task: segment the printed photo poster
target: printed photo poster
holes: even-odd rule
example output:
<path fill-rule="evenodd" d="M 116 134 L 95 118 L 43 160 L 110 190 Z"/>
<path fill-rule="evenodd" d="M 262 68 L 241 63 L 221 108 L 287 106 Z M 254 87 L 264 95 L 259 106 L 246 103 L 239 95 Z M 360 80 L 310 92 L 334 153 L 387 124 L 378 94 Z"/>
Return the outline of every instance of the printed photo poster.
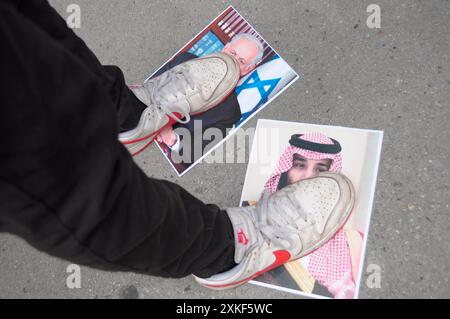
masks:
<path fill-rule="evenodd" d="M 303 258 L 293 261 L 264 274 L 250 283 L 317 298 L 341 298 L 350 299 L 357 298 L 363 270 L 363 264 L 372 209 L 383 135 L 382 131 L 268 120 L 259 119 L 257 123 L 241 198 L 240 206 L 255 205 L 265 190 L 273 193 L 289 184 L 308 178 L 325 171 L 329 171 L 343 174 L 349 178 L 355 188 L 355 205 L 347 222 L 332 238 L 320 247 Z M 340 144 L 340 150 L 332 154 L 318 151 L 322 147 L 312 148 L 322 144 Z M 304 148 L 298 147 L 299 143 L 293 143 L 292 138 L 301 139 L 308 142 Z"/>
<path fill-rule="evenodd" d="M 230 6 L 209 24 L 146 80 L 147 81 L 159 76 L 178 65 L 187 61 L 219 52 L 234 56 L 240 65 L 240 79 L 233 92 L 217 105 L 204 113 L 192 116 L 188 123 L 177 123 L 164 130 L 156 143 L 179 176 L 185 174 L 236 131 L 241 126 L 259 111 L 269 104 L 278 95 L 300 77 L 287 63 L 262 37 L 237 10 Z M 208 131 L 218 133 L 222 134 L 208 134 Z"/>

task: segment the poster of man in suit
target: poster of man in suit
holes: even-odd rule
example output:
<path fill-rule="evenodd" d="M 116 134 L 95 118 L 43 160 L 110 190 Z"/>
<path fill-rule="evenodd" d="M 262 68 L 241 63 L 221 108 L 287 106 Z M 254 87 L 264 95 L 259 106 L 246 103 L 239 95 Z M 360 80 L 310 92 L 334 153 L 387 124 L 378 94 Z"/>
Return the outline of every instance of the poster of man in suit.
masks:
<path fill-rule="evenodd" d="M 158 145 L 179 176 L 185 173 L 222 142 L 285 89 L 300 77 L 273 49 L 233 7 L 229 7 L 154 73 L 147 80 L 154 78 L 185 62 L 210 54 L 221 52 L 229 55 L 235 58 L 239 64 L 240 79 L 234 91 L 217 105 L 203 113 L 192 116 L 189 122 L 176 124 L 166 128 L 159 133 L 156 139 Z"/>

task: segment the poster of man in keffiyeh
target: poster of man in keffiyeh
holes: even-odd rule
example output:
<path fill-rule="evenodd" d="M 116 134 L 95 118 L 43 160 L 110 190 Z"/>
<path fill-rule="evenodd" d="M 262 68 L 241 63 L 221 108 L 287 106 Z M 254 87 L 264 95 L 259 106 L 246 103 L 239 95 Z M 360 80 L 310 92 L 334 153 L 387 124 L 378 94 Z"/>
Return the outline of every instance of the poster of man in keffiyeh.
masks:
<path fill-rule="evenodd" d="M 327 171 L 343 174 L 351 180 L 356 192 L 356 202 L 350 217 L 343 227 L 327 242 L 303 258 L 288 263 L 257 278 L 251 283 L 313 297 L 330 298 L 357 298 L 361 279 L 364 255 L 369 227 L 382 142 L 383 132 L 378 131 L 267 120 L 259 120 L 254 138 L 241 199 L 241 205 L 255 205 L 263 192 L 273 193 L 288 185 Z"/>

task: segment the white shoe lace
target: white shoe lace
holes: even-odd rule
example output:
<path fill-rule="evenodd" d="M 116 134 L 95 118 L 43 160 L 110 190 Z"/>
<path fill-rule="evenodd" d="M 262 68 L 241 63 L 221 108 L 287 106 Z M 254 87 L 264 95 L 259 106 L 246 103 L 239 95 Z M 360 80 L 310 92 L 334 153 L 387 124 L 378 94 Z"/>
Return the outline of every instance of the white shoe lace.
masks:
<path fill-rule="evenodd" d="M 306 213 L 298 202 L 293 196 L 293 194 L 288 193 L 284 196 L 276 197 L 271 199 L 271 208 L 269 204 L 270 193 L 266 190 L 263 194 L 257 205 L 255 210 L 256 218 L 256 227 L 262 236 L 274 243 L 288 250 L 295 248 L 298 244 L 298 241 L 294 240 L 305 226 L 310 225 L 314 223 L 313 218 Z M 258 239 L 261 245 L 264 238 L 259 237 Z"/>
<path fill-rule="evenodd" d="M 195 83 L 184 68 L 180 67 L 175 70 L 171 69 L 163 73 L 159 76 L 148 81 L 144 82 L 143 86 L 148 105 L 152 105 L 156 108 L 148 108 L 149 111 L 153 110 L 161 117 L 167 114 L 170 117 L 176 121 L 184 124 L 190 121 L 190 116 L 188 112 L 179 111 L 180 113 L 185 120 L 182 120 L 173 115 L 173 109 L 171 109 L 171 103 L 167 96 L 171 95 L 178 99 L 180 94 L 186 94 L 188 89 L 195 90 Z"/>

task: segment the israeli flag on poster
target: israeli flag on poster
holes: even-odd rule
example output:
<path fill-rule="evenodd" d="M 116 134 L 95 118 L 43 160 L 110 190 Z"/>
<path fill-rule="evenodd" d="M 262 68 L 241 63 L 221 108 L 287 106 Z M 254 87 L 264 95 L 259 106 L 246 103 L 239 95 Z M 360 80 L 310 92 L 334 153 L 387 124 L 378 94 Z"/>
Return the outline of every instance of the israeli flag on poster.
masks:
<path fill-rule="evenodd" d="M 236 128 L 253 113 L 273 97 L 291 81 L 297 76 L 297 75 L 287 63 L 278 55 L 274 55 L 274 57 L 270 60 L 261 65 L 240 80 L 235 90 L 241 110 L 242 116 L 238 123 L 234 124 Z"/>

